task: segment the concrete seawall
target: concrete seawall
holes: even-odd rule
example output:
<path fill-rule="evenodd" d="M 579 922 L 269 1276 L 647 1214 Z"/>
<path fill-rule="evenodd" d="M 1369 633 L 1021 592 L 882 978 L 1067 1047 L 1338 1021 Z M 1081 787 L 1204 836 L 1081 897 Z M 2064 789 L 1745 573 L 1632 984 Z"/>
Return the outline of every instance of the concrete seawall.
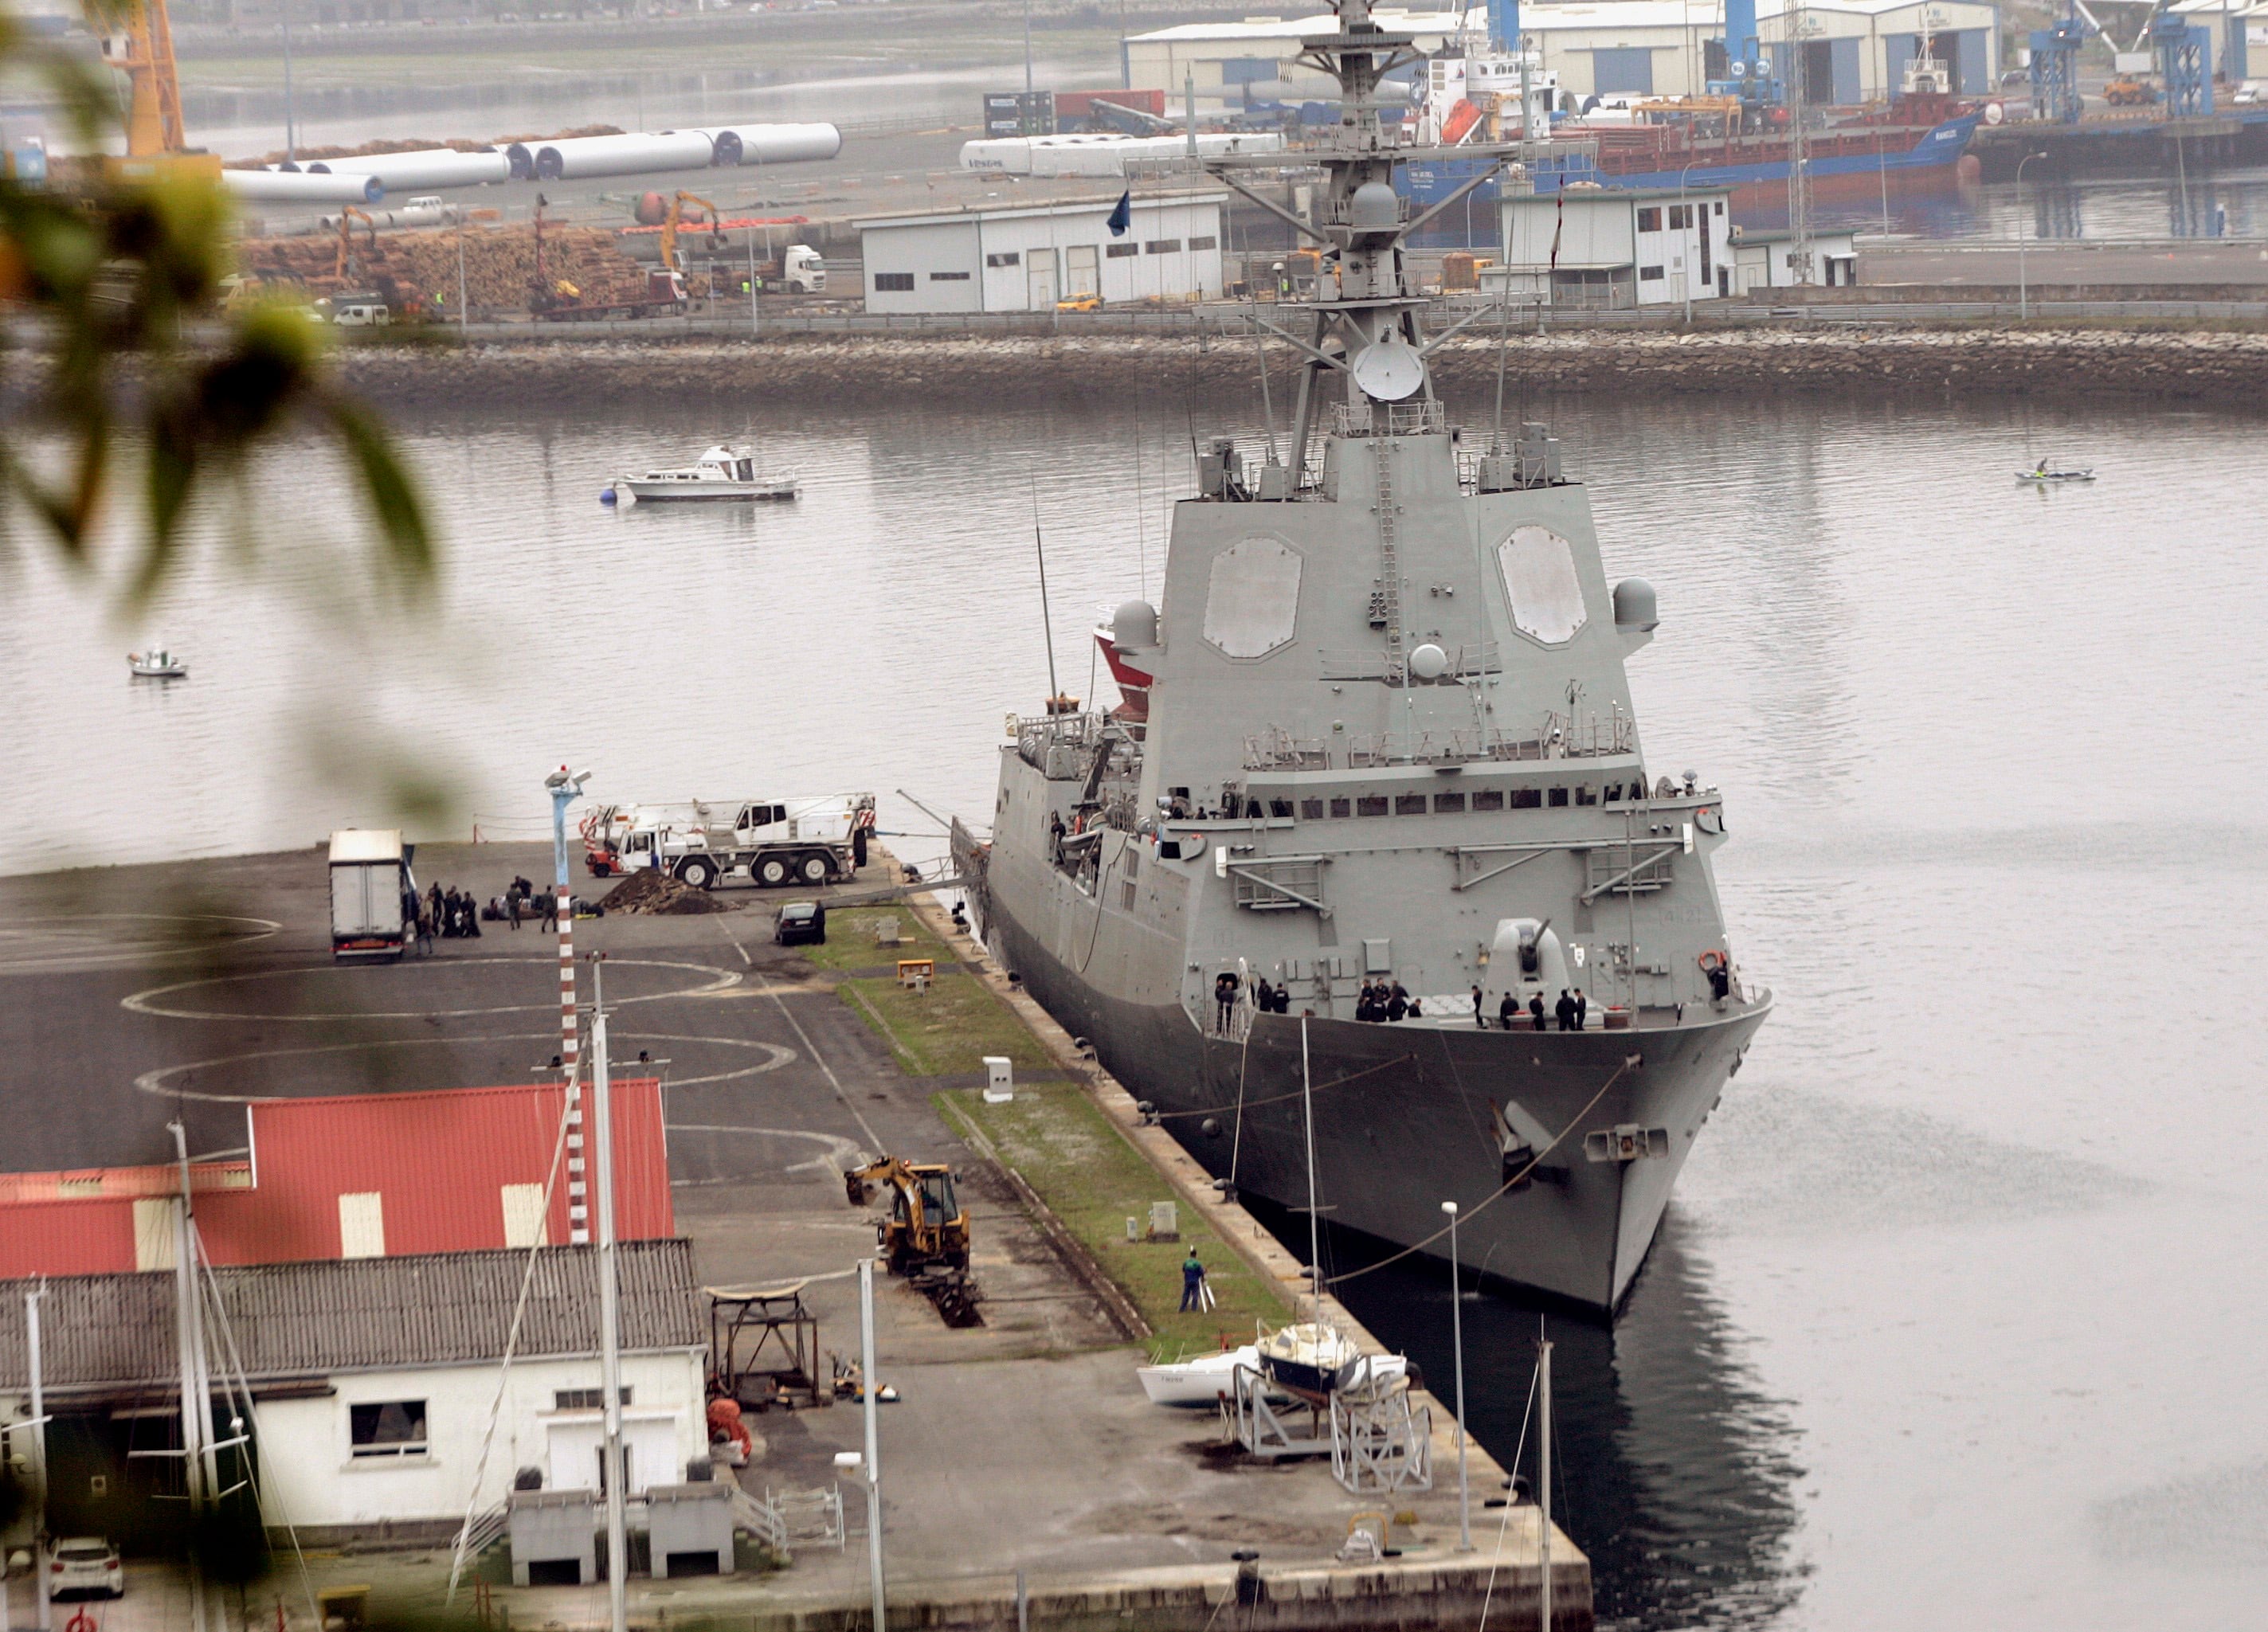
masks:
<path fill-rule="evenodd" d="M 543 410 L 602 401 L 614 404 L 745 404 L 753 398 L 791 399 L 806 407 L 870 408 L 921 402 L 993 404 L 1011 392 L 1020 400 L 1088 400 L 1099 393 L 1202 397 L 1257 393 L 1254 349 L 1248 338 L 1121 335 L 1042 338 L 907 334 L 723 342 L 709 339 L 556 339 L 349 348 L 340 360 L 350 386 L 397 414 L 453 407 Z M 1639 333 L 1513 334 L 1502 350 L 1506 386 L 1514 390 L 1758 395 L 1884 393 L 2189 402 L 2257 409 L 2268 397 L 2268 333 L 2239 330 L 1837 325 L 1824 318 L 1786 327 Z M 1444 394 L 1470 406 L 1492 389 L 1499 355 L 1495 338 L 1467 335 L 1447 342 L 1433 357 Z M 1269 348 L 1281 409 L 1294 378 L 1291 349 L 1277 342 Z"/>

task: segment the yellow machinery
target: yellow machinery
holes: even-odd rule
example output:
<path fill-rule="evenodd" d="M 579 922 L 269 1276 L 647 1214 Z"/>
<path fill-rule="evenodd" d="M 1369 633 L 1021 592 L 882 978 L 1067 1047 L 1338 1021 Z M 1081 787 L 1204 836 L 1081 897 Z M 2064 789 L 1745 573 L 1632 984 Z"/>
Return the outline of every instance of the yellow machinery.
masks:
<path fill-rule="evenodd" d="M 965 1271 L 970 1251 L 969 1217 L 958 1200 L 951 1168 L 943 1164 L 913 1164 L 886 1155 L 865 1166 L 844 1172 L 847 1197 L 855 1207 L 873 1202 L 879 1187 L 887 1187 L 893 1193 L 890 1215 L 877 1224 L 878 1242 L 893 1274 L 909 1276 L 933 1267 Z"/>
<path fill-rule="evenodd" d="M 127 156 L 107 160 L 106 168 L 116 179 L 147 181 L 164 174 L 187 173 L 217 181 L 222 166 L 218 155 L 188 151 L 176 62 L 166 0 L 126 0 L 117 11 L 94 8 L 97 26 L 108 25 L 100 45 L 105 62 L 128 76 L 130 95 L 127 127 Z"/>
<path fill-rule="evenodd" d="M 700 206 L 709 210 L 711 242 L 722 242 L 716 224 L 722 219 L 720 210 L 713 202 L 683 190 L 678 190 L 672 200 L 661 225 L 659 248 L 661 264 L 666 270 L 679 273 L 684 271 L 677 258 L 677 239 L 683 210 L 688 203 Z"/>
<path fill-rule="evenodd" d="M 368 229 L 370 247 L 375 253 L 376 239 L 374 220 L 366 211 L 349 203 L 342 207 L 338 217 L 339 237 L 334 276 L 343 282 L 352 275 L 350 253 L 352 224 L 356 218 L 361 219 Z"/>

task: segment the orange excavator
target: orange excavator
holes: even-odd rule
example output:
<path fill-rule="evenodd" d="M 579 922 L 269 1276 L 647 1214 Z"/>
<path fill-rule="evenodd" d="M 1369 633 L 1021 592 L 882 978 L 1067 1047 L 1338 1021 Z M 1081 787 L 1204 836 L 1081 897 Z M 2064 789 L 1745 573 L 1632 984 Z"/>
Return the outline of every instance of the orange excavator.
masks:
<path fill-rule="evenodd" d="M 334 275 L 336 279 L 343 282 L 352 276 L 351 235 L 353 220 L 359 217 L 368 230 L 368 245 L 374 255 L 376 246 L 375 223 L 368 212 L 354 205 L 349 204 L 342 207 L 338 217 L 339 238 Z"/>
<path fill-rule="evenodd" d="M 217 182 L 222 166 L 219 156 L 188 149 L 178 74 L 166 0 L 103 0 L 89 9 L 91 22 L 102 30 L 101 54 L 107 65 L 127 75 L 129 87 L 126 157 L 107 159 L 106 168 L 116 179 L 147 181 L 163 175 L 186 174 Z"/>
<path fill-rule="evenodd" d="M 677 243 L 683 210 L 688 204 L 699 205 L 709 212 L 708 224 L 711 247 L 722 247 L 725 239 L 716 225 L 722 218 L 718 206 L 706 198 L 679 189 L 671 201 L 662 222 L 659 240 L 660 262 L 666 271 L 681 274 L 684 271 L 678 258 Z"/>

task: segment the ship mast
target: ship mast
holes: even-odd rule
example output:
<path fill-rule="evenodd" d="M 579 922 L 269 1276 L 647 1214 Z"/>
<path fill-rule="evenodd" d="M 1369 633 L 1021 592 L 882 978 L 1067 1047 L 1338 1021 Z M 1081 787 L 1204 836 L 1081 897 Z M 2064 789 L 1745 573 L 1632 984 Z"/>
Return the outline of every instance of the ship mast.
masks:
<path fill-rule="evenodd" d="M 1513 151 L 1508 144 L 1469 144 L 1454 148 L 1403 146 L 1381 121 L 1381 83 L 1395 70 L 1424 60 L 1411 35 L 1388 33 L 1372 18 L 1369 0 L 1338 0 L 1336 33 L 1302 39 L 1298 61 L 1335 77 L 1340 85 L 1341 120 L 1310 155 L 1329 177 L 1306 218 L 1245 184 L 1236 172 L 1283 162 L 1281 155 L 1219 155 L 1207 162 L 1213 175 L 1319 247 L 1326 269 L 1295 328 L 1286 328 L 1253 311 L 1253 320 L 1292 344 L 1307 360 L 1300 382 L 1292 443 L 1294 479 L 1303 482 L 1307 451 L 1322 407 L 1324 374 L 1340 372 L 1349 419 L 1367 426 L 1370 404 L 1434 398 L 1418 319 L 1424 302 L 1407 285 L 1403 246 L 1409 237 L 1491 179 Z M 1395 166 L 1415 160 L 1442 162 L 1484 160 L 1464 183 L 1422 213 L 1408 219 L 1393 184 Z"/>

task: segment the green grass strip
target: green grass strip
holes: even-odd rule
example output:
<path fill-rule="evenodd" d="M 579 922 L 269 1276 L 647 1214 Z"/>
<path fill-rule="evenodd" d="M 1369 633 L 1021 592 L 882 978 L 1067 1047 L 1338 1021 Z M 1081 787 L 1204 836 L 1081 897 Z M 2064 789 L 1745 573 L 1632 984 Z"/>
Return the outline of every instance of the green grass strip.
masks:
<path fill-rule="evenodd" d="M 1284 1323 L 1289 1314 L 1271 1286 L 1255 1275 L 1184 1202 L 1177 1208 L 1182 1239 L 1172 1243 L 1127 1239 L 1127 1219 L 1146 1227 L 1152 1202 L 1180 1200 L 1170 1185 L 1077 1084 L 1019 1084 L 1013 1102 L 984 1104 L 980 1090 L 950 1090 L 932 1097 L 946 1118 L 982 1135 L 1005 1164 L 1015 1169 L 1141 1312 L 1154 1332 L 1152 1352 L 1168 1358 L 1251 1340 L 1256 1320 L 1272 1328 Z M 1183 1255 L 1193 1245 L 1206 1268 L 1218 1307 L 1203 1314 L 1179 1313 Z"/>

